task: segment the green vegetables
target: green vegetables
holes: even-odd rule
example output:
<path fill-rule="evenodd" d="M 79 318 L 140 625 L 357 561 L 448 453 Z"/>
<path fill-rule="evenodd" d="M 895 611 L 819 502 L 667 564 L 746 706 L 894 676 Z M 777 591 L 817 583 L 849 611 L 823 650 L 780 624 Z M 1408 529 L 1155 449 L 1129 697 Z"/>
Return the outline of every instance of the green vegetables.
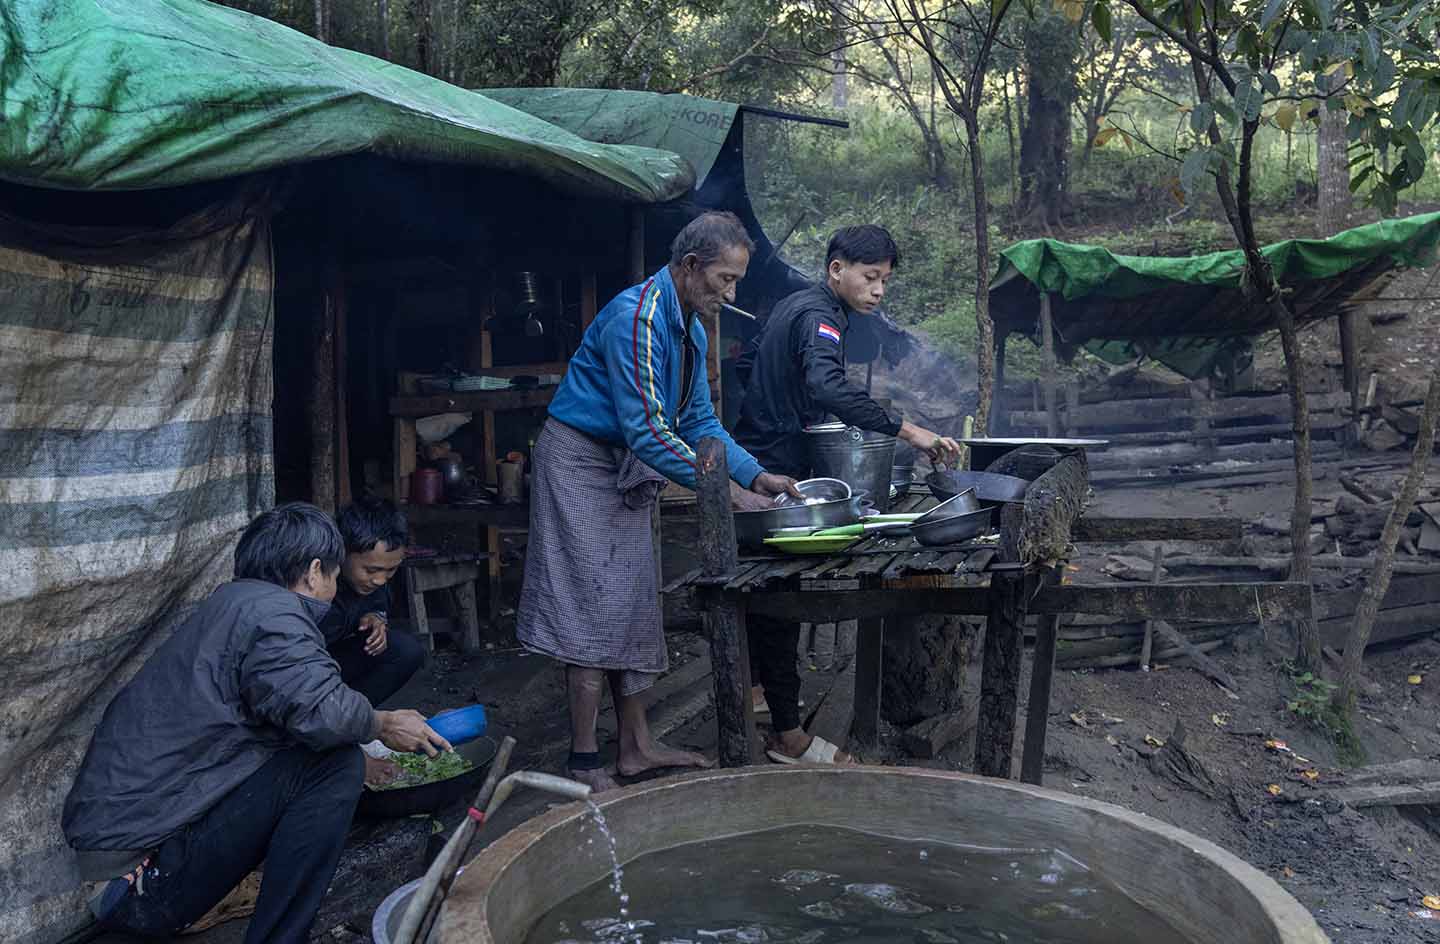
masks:
<path fill-rule="evenodd" d="M 417 786 L 459 776 L 473 769 L 475 765 L 457 752 L 443 752 L 433 759 L 422 754 L 406 753 L 393 753 L 388 759 L 400 769 L 400 775 L 394 780 L 377 788 L 383 791 Z"/>

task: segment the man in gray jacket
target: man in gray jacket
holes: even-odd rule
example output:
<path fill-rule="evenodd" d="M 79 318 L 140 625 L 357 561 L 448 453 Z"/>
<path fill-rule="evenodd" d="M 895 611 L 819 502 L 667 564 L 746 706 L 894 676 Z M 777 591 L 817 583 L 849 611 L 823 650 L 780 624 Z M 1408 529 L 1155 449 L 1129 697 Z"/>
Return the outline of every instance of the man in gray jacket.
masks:
<path fill-rule="evenodd" d="M 264 859 L 263 881 L 245 942 L 300 942 L 307 937 L 339 858 L 362 784 L 364 765 L 358 744 L 378 739 L 396 751 L 450 749 L 415 711 L 376 711 L 363 695 L 345 686 L 317 625 L 333 598 L 345 546 L 332 520 L 313 506 L 294 502 L 265 512 L 251 523 L 236 546 L 235 580 L 215 590 L 107 706 L 65 805 L 62 826 L 86 880 L 104 882 L 91 906 L 105 927 L 148 935 L 172 935 L 201 917 Z"/>

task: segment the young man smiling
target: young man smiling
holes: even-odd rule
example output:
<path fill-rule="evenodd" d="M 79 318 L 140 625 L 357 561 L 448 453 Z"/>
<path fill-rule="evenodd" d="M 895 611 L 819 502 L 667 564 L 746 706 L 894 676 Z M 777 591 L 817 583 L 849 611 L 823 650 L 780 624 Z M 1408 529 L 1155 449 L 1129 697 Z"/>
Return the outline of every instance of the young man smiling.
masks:
<path fill-rule="evenodd" d="M 900 257 L 890 233 L 876 225 L 862 225 L 837 229 L 829 243 L 822 282 L 785 298 L 775 308 L 736 366 L 746 389 L 734 439 L 768 469 L 800 480 L 810 476 L 811 458 L 803 430 L 832 416 L 860 429 L 893 435 L 935 459 L 958 456 L 958 443 L 893 415 L 847 378 L 843 340 L 853 318 L 871 315 L 878 309 Z M 776 762 L 848 762 L 836 746 L 804 732 L 799 717 L 800 680 L 796 665 L 799 625 L 752 615 L 748 621 L 752 675 L 764 688 L 762 705 L 770 710 L 776 738 L 768 754 Z"/>

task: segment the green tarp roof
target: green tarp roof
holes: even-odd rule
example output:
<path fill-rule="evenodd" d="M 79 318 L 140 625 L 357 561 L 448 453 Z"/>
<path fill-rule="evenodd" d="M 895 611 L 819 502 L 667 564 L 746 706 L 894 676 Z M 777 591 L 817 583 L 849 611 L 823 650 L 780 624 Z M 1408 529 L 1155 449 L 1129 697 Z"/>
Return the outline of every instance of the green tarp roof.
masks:
<path fill-rule="evenodd" d="M 686 95 L 595 89 L 520 88 L 483 90 L 485 95 L 540 118 L 591 141 L 642 146 L 674 152 L 685 158 L 694 170 L 698 187 L 709 173 L 741 108 L 735 104 Z"/>
<path fill-rule="evenodd" d="M 1277 327 L 1264 307 L 1249 304 L 1239 287 L 1244 258 L 1239 250 L 1176 258 L 1119 255 L 1102 248 L 1043 239 L 1019 242 L 1004 250 L 990 289 L 991 313 L 1003 330 L 1036 335 L 1039 293 L 1050 293 L 1055 332 L 1064 345 L 1083 345 L 1104 356 L 1122 359 L 1145 353 L 1191 375 L 1206 368 L 1204 352 L 1220 350 L 1218 339 L 1252 337 Z M 1347 303 L 1377 292 L 1386 273 L 1398 266 L 1431 265 L 1440 236 L 1440 212 L 1360 226 L 1326 239 L 1289 239 L 1262 248 L 1300 321 L 1337 315 Z"/>
<path fill-rule="evenodd" d="M 73 0 L 0 5 L 0 178 L 27 185 L 74 189 L 134 190 L 179 186 L 360 152 L 408 161 L 453 163 L 529 174 L 575 192 L 626 201 L 659 202 L 688 193 L 696 177 L 678 153 L 633 145 L 596 143 L 496 100 L 357 52 L 335 48 L 268 20 L 198 0 Z"/>

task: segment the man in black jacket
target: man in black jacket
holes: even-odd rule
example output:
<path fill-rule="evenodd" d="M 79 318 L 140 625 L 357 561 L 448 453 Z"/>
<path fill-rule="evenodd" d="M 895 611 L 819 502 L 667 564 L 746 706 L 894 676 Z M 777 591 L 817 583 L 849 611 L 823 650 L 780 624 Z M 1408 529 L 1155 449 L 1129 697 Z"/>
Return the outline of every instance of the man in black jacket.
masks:
<path fill-rule="evenodd" d="M 375 711 L 364 696 L 346 686 L 317 626 L 333 597 L 344 550 L 340 535 L 330 518 L 309 504 L 291 503 L 265 512 L 249 525 L 235 550 L 235 580 L 216 589 L 155 653 L 106 708 L 66 802 L 61 824 L 85 880 L 102 882 L 92 907 L 103 926 L 151 936 L 173 935 L 201 917 L 264 859 L 263 883 L 245 938 L 247 944 L 305 941 L 336 866 L 361 788 L 364 766 L 358 744 L 378 739 L 394 750 L 437 752 L 450 747 L 415 711 Z"/>
<path fill-rule="evenodd" d="M 757 336 L 748 345 L 737 366 L 745 392 L 734 438 L 768 469 L 800 480 L 809 477 L 811 464 L 804 428 L 834 417 L 860 429 L 892 435 L 935 458 L 959 456 L 958 443 L 894 416 L 847 377 L 843 341 L 852 319 L 876 312 L 899 259 L 896 245 L 887 231 L 873 224 L 841 228 L 830 239 L 822 283 L 791 295 L 776 305 Z M 799 723 L 799 676 L 796 665 L 799 625 L 752 615 L 748 620 L 752 675 L 761 683 L 776 735 L 768 756 L 777 761 L 844 762 L 850 760 L 822 738 L 808 736 Z"/>

